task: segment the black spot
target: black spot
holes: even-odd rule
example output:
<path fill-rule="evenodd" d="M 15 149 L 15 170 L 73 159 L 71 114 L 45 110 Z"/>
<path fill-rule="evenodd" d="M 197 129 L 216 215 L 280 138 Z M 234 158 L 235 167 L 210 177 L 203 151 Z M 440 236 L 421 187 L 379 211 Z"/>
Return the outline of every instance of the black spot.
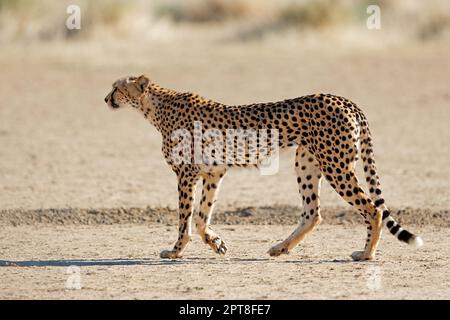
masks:
<path fill-rule="evenodd" d="M 387 222 L 387 226 L 389 229 L 394 225 L 394 221 L 390 220 L 392 221 Z"/>
<path fill-rule="evenodd" d="M 379 199 L 375 201 L 375 206 L 378 207 L 385 203 L 384 199 Z"/>
<path fill-rule="evenodd" d="M 385 210 L 384 212 L 383 210 L 383 214 L 382 218 L 383 220 L 387 218 L 390 214 L 391 213 L 387 210 Z"/>

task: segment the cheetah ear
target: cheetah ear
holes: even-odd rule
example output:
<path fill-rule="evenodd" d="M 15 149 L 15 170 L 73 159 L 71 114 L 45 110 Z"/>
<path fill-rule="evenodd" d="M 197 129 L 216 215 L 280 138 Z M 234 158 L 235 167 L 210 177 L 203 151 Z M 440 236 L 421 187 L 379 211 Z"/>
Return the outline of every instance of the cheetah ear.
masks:
<path fill-rule="evenodd" d="M 141 75 L 136 79 L 136 83 L 141 93 L 143 93 L 148 86 L 150 81 L 145 75 Z"/>

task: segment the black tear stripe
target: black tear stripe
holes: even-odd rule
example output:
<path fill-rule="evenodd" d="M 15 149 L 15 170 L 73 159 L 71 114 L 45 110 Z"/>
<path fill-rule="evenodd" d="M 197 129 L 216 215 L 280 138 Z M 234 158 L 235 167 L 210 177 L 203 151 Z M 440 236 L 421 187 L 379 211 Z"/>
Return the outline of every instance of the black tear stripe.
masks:
<path fill-rule="evenodd" d="M 117 88 L 114 88 L 113 93 L 112 91 L 110 102 L 111 102 L 111 106 L 114 108 L 120 108 L 118 107 L 120 106 L 115 103 L 113 95 L 114 95 L 114 94 L 117 90 Z"/>

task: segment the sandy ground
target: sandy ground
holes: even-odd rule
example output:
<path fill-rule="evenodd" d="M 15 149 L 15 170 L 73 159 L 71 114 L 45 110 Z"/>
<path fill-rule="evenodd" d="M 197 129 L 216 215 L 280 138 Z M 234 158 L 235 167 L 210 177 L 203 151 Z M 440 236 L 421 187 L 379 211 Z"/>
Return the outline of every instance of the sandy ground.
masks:
<path fill-rule="evenodd" d="M 274 298 L 292 299 L 309 298 L 449 298 L 450 178 L 450 93 L 449 89 L 450 45 L 444 43 L 383 48 L 342 48 L 336 47 L 306 48 L 300 43 L 264 42 L 236 43 L 218 42 L 208 46 L 200 42 L 134 46 L 124 43 L 52 43 L 5 47 L 0 52 L 0 186 L 0 298 Z M 297 250 L 287 257 L 272 259 L 266 253 L 272 244 L 288 235 L 296 222 L 300 200 L 293 171 L 293 153 L 283 154 L 279 174 L 272 176 L 261 176 L 258 171 L 231 171 L 222 185 L 215 223 L 230 247 L 227 257 L 219 259 L 195 237 L 182 261 L 159 260 L 158 252 L 171 246 L 176 237 L 176 178 L 162 159 L 160 136 L 139 114 L 126 110 L 113 112 L 102 102 L 113 81 L 120 76 L 145 73 L 165 87 L 193 91 L 228 104 L 238 104 L 277 100 L 318 92 L 328 92 L 345 96 L 359 104 L 369 118 L 374 139 L 377 164 L 386 201 L 400 221 L 423 235 L 426 245 L 422 250 L 412 251 L 387 234 L 383 238 L 377 260 L 369 263 L 350 262 L 349 254 L 363 245 L 365 234 L 363 225 L 352 223 L 357 217 L 324 182 L 321 200 L 327 221 Z M 82 289 L 73 290 L 65 288 L 71 265 L 80 266 Z"/>
<path fill-rule="evenodd" d="M 419 250 L 414 250 L 400 243 L 387 233 L 382 240 L 376 262 L 353 262 L 348 254 L 364 245 L 365 227 L 351 227 L 322 225 L 298 248 L 288 256 L 273 259 L 266 254 L 271 245 L 287 236 L 294 226 L 281 226 L 219 225 L 215 228 L 227 241 L 229 250 L 225 258 L 218 257 L 195 235 L 182 260 L 161 260 L 158 256 L 159 250 L 170 247 L 175 236 L 175 228 L 162 225 L 150 225 L 45 226 L 35 227 L 27 226 L 3 228 L 0 236 L 2 256 L 0 263 L 0 299 L 42 298 L 47 299 L 162 299 L 324 299 L 450 299 L 450 273 L 448 268 L 450 252 L 450 230 L 431 226 L 415 229 L 423 235 L 426 246 Z M 66 286 L 77 284 L 73 274 L 79 275 L 81 289 L 70 289 Z"/>

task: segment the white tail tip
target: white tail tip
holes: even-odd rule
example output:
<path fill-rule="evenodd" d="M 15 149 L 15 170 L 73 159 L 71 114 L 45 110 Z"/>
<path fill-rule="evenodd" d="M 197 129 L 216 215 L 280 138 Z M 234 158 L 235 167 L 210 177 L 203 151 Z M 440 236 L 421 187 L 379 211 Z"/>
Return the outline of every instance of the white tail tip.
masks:
<path fill-rule="evenodd" d="M 412 239 L 412 241 L 408 244 L 415 246 L 417 248 L 422 247 L 424 243 L 421 237 L 417 236 Z"/>

